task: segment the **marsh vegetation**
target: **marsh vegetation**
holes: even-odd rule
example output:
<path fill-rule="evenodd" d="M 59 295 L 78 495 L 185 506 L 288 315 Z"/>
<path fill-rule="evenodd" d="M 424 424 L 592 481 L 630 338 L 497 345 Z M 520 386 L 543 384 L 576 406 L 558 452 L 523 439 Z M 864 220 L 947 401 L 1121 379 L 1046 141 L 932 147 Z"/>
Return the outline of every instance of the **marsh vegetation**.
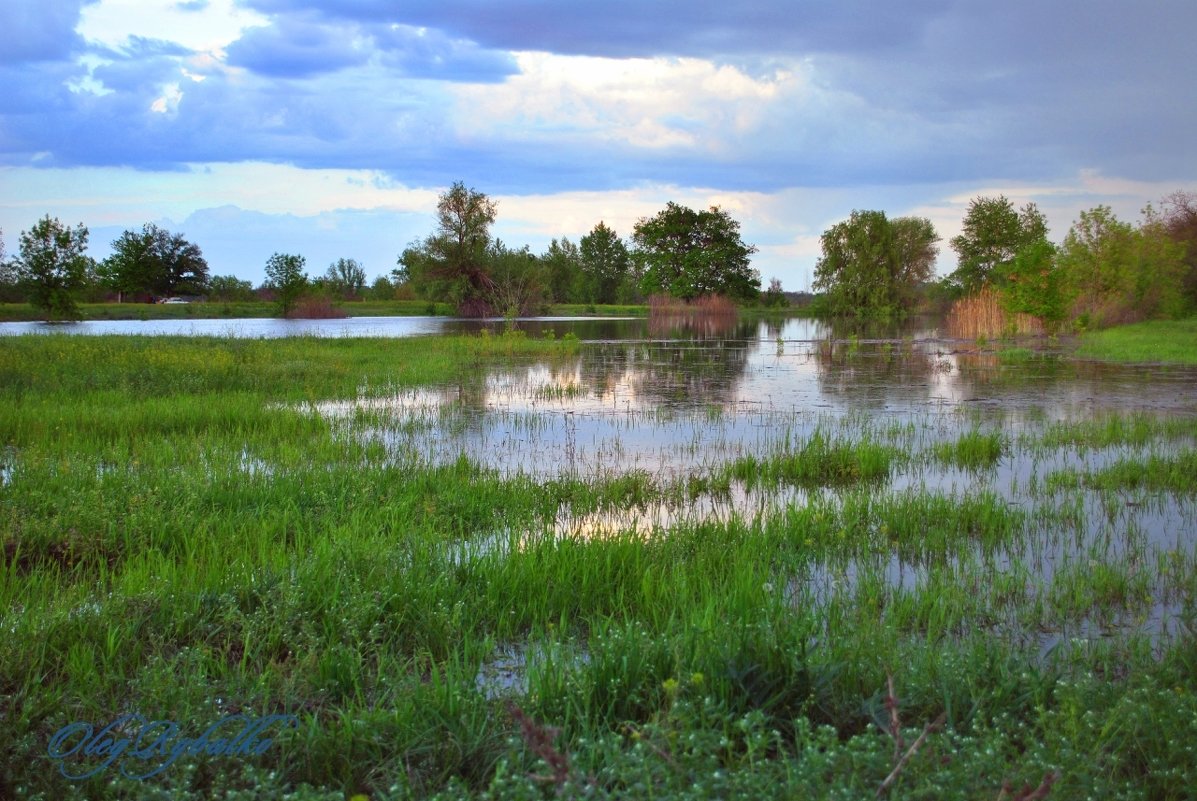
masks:
<path fill-rule="evenodd" d="M 701 338 L 580 341 L 574 336 L 489 333 L 401 339 L 45 336 L 7 338 L 0 352 L 0 506 L 4 547 L 0 593 L 0 796 L 22 798 L 445 798 L 862 796 L 992 798 L 1040 789 L 1054 798 L 1187 798 L 1197 783 L 1197 408 L 1192 367 L 1110 365 L 1041 354 L 955 353 L 940 340 L 794 339 L 785 327 L 756 322 Z M 144 782 L 112 770 L 72 783 L 45 756 L 50 735 L 77 719 L 105 723 L 128 711 L 203 726 L 229 714 L 296 714 L 300 722 L 261 756 L 236 760 L 188 757 Z"/>

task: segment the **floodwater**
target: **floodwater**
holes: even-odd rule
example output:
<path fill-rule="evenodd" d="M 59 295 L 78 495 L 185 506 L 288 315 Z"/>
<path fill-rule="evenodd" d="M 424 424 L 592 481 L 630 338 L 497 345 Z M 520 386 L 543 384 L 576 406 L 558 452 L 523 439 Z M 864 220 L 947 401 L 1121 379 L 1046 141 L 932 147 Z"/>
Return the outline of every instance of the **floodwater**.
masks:
<path fill-rule="evenodd" d="M 17 322 L 0 323 L 0 336 L 54 333 L 94 335 L 138 335 L 213 336 L 243 338 L 278 338 L 296 336 L 342 337 L 403 337 L 461 333 L 476 333 L 485 329 L 495 333 L 512 327 L 535 336 L 550 330 L 562 334 L 571 331 L 581 339 L 622 338 L 647 331 L 647 321 L 643 318 L 553 317 L 484 320 L 431 316 L 385 317 L 352 317 L 336 319 L 288 319 L 272 318 L 133 320 L 94 320 L 71 323 Z"/>
<path fill-rule="evenodd" d="M 799 605 L 853 595 L 862 581 L 880 581 L 901 594 L 925 591 L 950 570 L 982 585 L 996 576 L 1027 575 L 1028 593 L 1050 599 L 1067 595 L 1052 582 L 1070 583 L 1090 569 L 1136 571 L 1174 558 L 1197 559 L 1197 477 L 1192 491 L 1058 489 L 1052 479 L 1071 470 L 1090 475 L 1122 461 L 1174 456 L 1197 447 L 1197 369 L 1156 365 L 1127 366 L 1077 360 L 1046 352 L 1008 354 L 941 337 L 933 325 L 863 337 L 840 335 L 812 321 L 744 322 L 720 331 L 661 331 L 641 320 L 615 323 L 614 333 L 584 336 L 591 343 L 573 356 L 528 361 L 423 389 L 364 387 L 359 395 L 307 407 L 334 421 L 343 435 L 382 446 L 396 463 L 449 463 L 462 457 L 505 476 L 527 476 L 537 480 L 619 478 L 633 473 L 658 486 L 679 486 L 743 457 L 795 453 L 817 433 L 836 443 L 873 442 L 891 448 L 896 457 L 887 479 L 865 486 L 750 486 L 735 480 L 725 492 L 683 494 L 576 513 L 565 505 L 536 537 L 668 536 L 675 527 L 711 521 L 759 522 L 812 502 L 835 504 L 854 491 L 896 498 L 924 495 L 969 499 L 992 497 L 1025 515 L 1022 532 L 1001 548 L 967 550 L 938 565 L 893 551 L 807 565 L 789 578 L 785 588 Z M 1151 598 L 1114 612 L 1099 606 L 1065 622 L 1015 620 L 998 633 L 1046 653 L 1060 646 L 1138 632 L 1156 641 L 1176 629 L 1185 605 L 1162 574 L 1122 576 L 1127 582 L 1146 581 Z M 1063 426 L 1114 419 L 1182 423 L 1169 431 L 1110 443 L 1052 442 Z M 935 458 L 936 449 L 976 432 L 1000 436 L 1003 454 L 992 463 L 970 469 Z M 505 530 L 461 544 L 455 558 L 474 558 L 520 546 L 520 536 Z M 501 653 L 490 667 L 502 674 L 508 668 Z"/>
<path fill-rule="evenodd" d="M 1154 365 L 1117 365 L 1066 358 L 1043 348 L 1008 353 L 943 336 L 933 321 L 869 332 L 840 331 L 807 319 L 660 324 L 645 319 L 545 318 L 513 321 L 390 317 L 329 320 L 199 320 L 92 322 L 70 325 L 0 323 L 0 335 L 48 332 L 274 337 L 295 335 L 392 337 L 516 329 L 531 337 L 573 335 L 588 344 L 574 355 L 529 359 L 431 387 L 363 386 L 357 395 L 303 407 L 335 422 L 339 435 L 377 445 L 396 464 L 449 463 L 464 457 L 488 471 L 540 480 L 622 478 L 633 474 L 657 486 L 678 485 L 713 474 L 736 459 L 796 453 L 817 434 L 837 444 L 876 443 L 893 451 L 893 466 L 884 480 L 860 486 L 749 486 L 738 480 L 721 492 L 688 493 L 582 512 L 565 506 L 538 532 L 496 531 L 457 546 L 462 560 L 519 546 L 520 536 L 594 538 L 630 532 L 646 537 L 667 536 L 673 528 L 709 521 L 760 521 L 811 503 L 838 504 L 852 492 L 892 498 L 930 495 L 961 499 L 994 498 L 1025 516 L 1021 534 L 997 549 L 965 551 L 938 565 L 892 551 L 835 561 L 811 561 L 779 584 L 801 604 L 851 596 L 864 581 L 881 581 L 895 593 L 928 591 L 947 571 L 979 586 L 1012 576 L 1026 576 L 1027 608 L 1065 595 L 1054 579 L 1070 582 L 1095 571 L 1109 571 L 1129 586 L 1145 586 L 1148 597 L 1113 612 L 1098 605 L 1089 613 L 1032 623 L 1020 618 L 998 633 L 1048 650 L 1062 644 L 1138 633 L 1159 640 L 1190 613 L 1166 565 L 1197 562 L 1197 479 L 1179 491 L 1138 488 L 1104 490 L 1055 480 L 1069 473 L 1089 475 L 1121 462 L 1137 463 L 1189 453 L 1197 446 L 1197 368 Z M 1001 438 L 1001 457 L 978 467 L 963 467 L 935 457 L 939 449 L 975 432 Z M 1148 421 L 1151 434 L 1103 442 L 1057 436 L 1063 427 L 1110 421 Z M 247 452 L 245 469 L 270 473 L 275 467 Z M 0 485 L 7 481 L 9 458 L 0 456 Z M 510 672 L 501 654 L 492 668 Z"/>
<path fill-rule="evenodd" d="M 908 447 L 952 439 L 977 427 L 1023 435 L 1057 421 L 1083 420 L 1110 414 L 1197 415 L 1197 368 L 1162 366 L 1130 366 L 1078 361 L 1047 354 L 1013 360 L 970 343 L 940 338 L 935 328 L 924 328 L 896 339 L 835 339 L 823 324 L 807 320 L 743 323 L 721 336 L 698 338 L 675 332 L 648 332 L 645 320 L 611 321 L 612 329 L 591 339 L 576 357 L 528 361 L 515 367 L 463 375 L 451 384 L 419 389 L 366 387 L 359 396 L 317 404 L 318 412 L 349 423 L 368 438 L 384 442 L 397 453 L 438 462 L 464 457 L 505 474 L 525 473 L 542 478 L 566 475 L 591 476 L 642 470 L 672 478 L 743 455 L 758 454 L 808 439 L 815 429 L 830 431 L 840 438 L 897 437 Z"/>

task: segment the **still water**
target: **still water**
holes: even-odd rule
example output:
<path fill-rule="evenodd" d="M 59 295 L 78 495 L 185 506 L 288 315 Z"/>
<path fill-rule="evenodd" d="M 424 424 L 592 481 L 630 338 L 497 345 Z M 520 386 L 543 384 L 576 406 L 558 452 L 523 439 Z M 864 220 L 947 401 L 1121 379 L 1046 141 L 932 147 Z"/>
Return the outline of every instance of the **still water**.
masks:
<path fill-rule="evenodd" d="M 818 436 L 841 445 L 876 443 L 894 452 L 892 468 L 880 482 L 850 487 L 810 485 L 750 486 L 737 480 L 720 491 L 655 496 L 645 502 L 581 511 L 563 505 L 541 533 L 497 530 L 467 543 L 449 544 L 463 559 L 517 546 L 522 536 L 594 538 L 632 532 L 647 537 L 667 536 L 678 527 L 717 521 L 770 521 L 812 504 L 858 503 L 862 494 L 883 503 L 913 497 L 946 497 L 963 504 L 989 498 L 1026 516 L 1019 534 L 997 549 L 958 552 L 948 563 L 930 564 L 895 550 L 859 556 L 849 561 L 811 561 L 789 579 L 795 593 L 806 601 L 856 592 L 864 576 L 902 593 L 932 586 L 947 570 L 975 575 L 978 586 L 1025 576 L 1028 603 L 1047 603 L 1093 571 L 1104 571 L 1143 590 L 1114 612 L 1081 610 L 1064 622 L 1016 620 L 1005 633 L 1050 648 L 1065 641 L 1139 632 L 1161 638 L 1188 613 L 1165 568 L 1176 560 L 1197 559 L 1197 479 L 1163 490 L 1148 486 L 1098 490 L 1087 478 L 1118 464 L 1137 465 L 1191 454 L 1197 445 L 1197 368 L 1087 362 L 1042 349 L 1011 352 L 945 337 L 933 320 L 892 329 L 849 333 L 806 319 L 717 321 L 671 325 L 643 319 L 550 318 L 481 321 L 430 317 L 387 317 L 328 320 L 228 320 L 94 321 L 71 325 L 2 323 L 0 334 L 44 333 L 190 335 L 269 338 L 286 336 L 397 337 L 516 329 L 531 337 L 572 335 L 588 344 L 573 354 L 531 359 L 463 374 L 439 386 L 362 385 L 354 395 L 305 404 L 301 412 L 326 417 L 345 440 L 367 443 L 397 466 L 466 460 L 485 470 L 539 482 L 639 476 L 658 486 L 700 483 L 737 459 L 793 455 Z M 967 468 L 940 457 L 941 449 L 972 435 L 990 435 L 1002 444 L 998 457 Z M 266 454 L 244 453 L 244 471 L 270 475 L 278 470 Z M 1094 422 L 1130 432 L 1138 425 L 1150 434 L 1106 437 L 1081 428 Z"/>
<path fill-rule="evenodd" d="M 137 335 L 210 336 L 256 338 L 275 338 L 296 336 L 345 337 L 403 337 L 452 333 L 476 333 L 482 330 L 500 331 L 506 328 L 515 328 L 536 336 L 550 329 L 561 334 L 572 330 L 578 338 L 594 339 L 627 337 L 648 332 L 645 318 L 550 317 L 521 319 L 510 321 L 503 319 L 480 320 L 430 316 L 420 317 L 379 317 L 354 317 L 335 319 L 302 319 L 292 320 L 276 318 L 133 320 L 96 320 L 71 323 L 17 322 L 0 323 L 0 336 L 45 333 Z"/>

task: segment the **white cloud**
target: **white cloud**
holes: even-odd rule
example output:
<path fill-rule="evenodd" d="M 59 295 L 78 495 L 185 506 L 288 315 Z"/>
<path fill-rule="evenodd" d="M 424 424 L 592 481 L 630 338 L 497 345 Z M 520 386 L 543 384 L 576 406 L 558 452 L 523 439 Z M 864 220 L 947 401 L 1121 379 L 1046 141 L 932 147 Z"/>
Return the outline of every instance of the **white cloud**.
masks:
<path fill-rule="evenodd" d="M 527 139 L 581 138 L 661 150 L 679 148 L 703 150 L 722 150 L 729 135 L 748 132 L 760 124 L 772 102 L 803 89 L 797 70 L 779 69 L 766 78 L 754 78 L 735 67 L 695 58 L 652 58 L 618 59 L 525 52 L 515 54 L 521 73 L 496 86 L 461 85 L 451 88 L 458 100 L 458 129 L 462 136 L 496 133 Z"/>
<path fill-rule="evenodd" d="M 197 51 L 220 50 L 237 39 L 249 28 L 268 24 L 269 19 L 260 14 L 240 7 L 232 0 L 214 0 L 198 11 L 188 11 L 173 0 L 101 0 L 101 2 L 84 7 L 77 30 L 88 41 L 113 48 L 121 48 L 132 36 L 169 41 Z"/>

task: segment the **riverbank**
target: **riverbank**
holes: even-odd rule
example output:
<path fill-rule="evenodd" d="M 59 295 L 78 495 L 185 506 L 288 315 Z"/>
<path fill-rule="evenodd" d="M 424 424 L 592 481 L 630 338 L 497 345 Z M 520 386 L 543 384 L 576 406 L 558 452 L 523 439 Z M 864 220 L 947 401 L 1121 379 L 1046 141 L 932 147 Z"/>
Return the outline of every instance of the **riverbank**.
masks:
<path fill-rule="evenodd" d="M 1080 336 L 1076 355 L 1080 357 L 1128 363 L 1166 363 L 1192 365 L 1197 364 L 1197 316 L 1181 320 L 1151 321 L 1086 333 Z"/>

